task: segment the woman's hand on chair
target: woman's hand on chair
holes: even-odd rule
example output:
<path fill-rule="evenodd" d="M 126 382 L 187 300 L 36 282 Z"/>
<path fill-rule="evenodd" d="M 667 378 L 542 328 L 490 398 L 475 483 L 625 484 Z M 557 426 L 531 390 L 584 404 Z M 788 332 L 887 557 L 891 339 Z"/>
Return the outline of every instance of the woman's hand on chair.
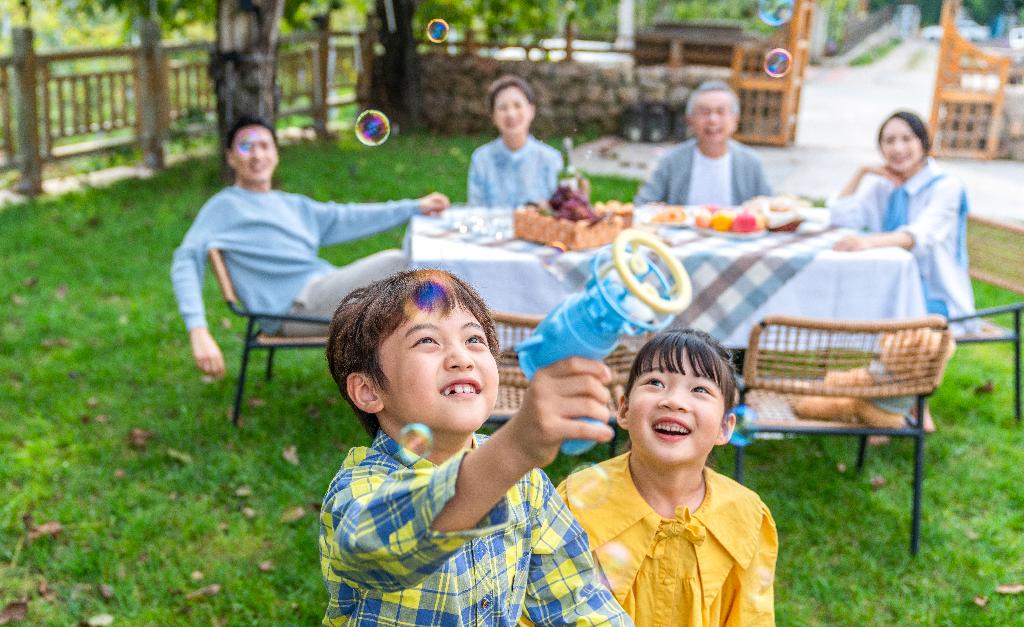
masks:
<path fill-rule="evenodd" d="M 421 213 L 428 215 L 438 215 L 450 206 L 450 201 L 447 196 L 438 192 L 433 192 L 419 199 L 419 205 Z"/>
<path fill-rule="evenodd" d="M 197 367 L 205 374 L 218 379 L 224 376 L 225 369 L 222 351 L 206 327 L 198 327 L 190 330 L 189 334 L 191 347 Z"/>

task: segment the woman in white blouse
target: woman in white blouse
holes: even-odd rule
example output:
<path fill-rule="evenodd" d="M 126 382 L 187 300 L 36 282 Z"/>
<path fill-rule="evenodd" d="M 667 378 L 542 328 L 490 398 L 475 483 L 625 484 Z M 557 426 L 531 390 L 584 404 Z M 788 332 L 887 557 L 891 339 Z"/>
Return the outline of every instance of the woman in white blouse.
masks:
<path fill-rule="evenodd" d="M 871 248 L 896 246 L 912 251 L 920 271 L 928 311 L 952 318 L 973 314 L 975 309 L 972 289 L 967 269 L 966 228 L 967 202 L 963 184 L 955 178 L 941 173 L 928 155 L 931 143 L 923 120 L 913 113 L 900 111 L 891 115 L 880 127 L 878 142 L 884 164 L 862 166 L 829 205 L 832 224 L 868 232 L 844 237 L 833 247 L 838 251 L 856 251 Z"/>

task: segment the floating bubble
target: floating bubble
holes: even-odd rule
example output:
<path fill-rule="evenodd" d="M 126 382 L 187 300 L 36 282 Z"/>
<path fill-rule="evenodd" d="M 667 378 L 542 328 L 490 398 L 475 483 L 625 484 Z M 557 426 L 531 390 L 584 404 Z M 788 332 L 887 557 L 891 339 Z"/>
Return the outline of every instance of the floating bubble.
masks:
<path fill-rule="evenodd" d="M 757 419 L 756 411 L 748 405 L 741 404 L 730 410 L 736 417 L 736 424 L 732 435 L 730 439 L 731 444 L 742 447 L 750 444 L 754 438 L 751 428 Z"/>
<path fill-rule="evenodd" d="M 387 116 L 379 110 L 369 109 L 364 111 L 358 116 L 355 126 L 355 133 L 358 140 L 365 145 L 370 146 L 378 146 L 384 143 L 388 138 L 390 134 L 390 122 Z"/>
<path fill-rule="evenodd" d="M 432 43 L 442 43 L 447 39 L 450 29 L 449 24 L 443 19 L 437 18 L 431 20 L 427 25 L 426 29 L 427 37 Z"/>
<path fill-rule="evenodd" d="M 253 146 L 253 142 L 249 140 L 242 140 L 237 143 L 236 150 L 240 155 L 246 156 L 252 153 Z"/>
<path fill-rule="evenodd" d="M 609 590 L 628 588 L 631 584 L 629 568 L 631 561 L 631 552 L 622 542 L 612 541 L 596 549 L 595 553 L 602 581 Z"/>
<path fill-rule="evenodd" d="M 763 22 L 774 27 L 780 26 L 788 22 L 792 18 L 794 1 L 792 0 L 759 0 L 758 5 L 758 15 Z"/>
<path fill-rule="evenodd" d="M 406 425 L 400 430 L 397 442 L 402 448 L 402 455 L 408 460 L 412 462 L 429 455 L 432 449 L 433 443 L 433 437 L 431 429 L 426 425 L 419 423 L 411 423 Z"/>
<path fill-rule="evenodd" d="M 784 77 L 790 71 L 792 64 L 792 59 L 791 54 L 786 50 L 781 48 L 777 48 L 769 51 L 766 55 L 764 66 L 765 72 L 770 76 L 776 78 Z"/>
<path fill-rule="evenodd" d="M 567 499 L 572 508 L 583 509 L 599 506 L 607 499 L 610 487 L 610 479 L 605 469 L 596 464 L 588 463 L 575 467 L 566 480 L 566 487 Z"/>

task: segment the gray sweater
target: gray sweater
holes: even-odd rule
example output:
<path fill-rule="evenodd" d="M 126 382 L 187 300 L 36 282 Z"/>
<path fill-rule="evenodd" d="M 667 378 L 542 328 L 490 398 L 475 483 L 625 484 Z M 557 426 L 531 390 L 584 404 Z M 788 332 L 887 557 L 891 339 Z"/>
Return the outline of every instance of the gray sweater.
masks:
<path fill-rule="evenodd" d="M 689 139 L 667 152 L 660 158 L 653 174 L 638 192 L 634 200 L 634 204 L 661 202 L 677 205 L 686 205 L 688 200 L 694 152 L 697 148 L 697 139 Z M 750 198 L 760 195 L 770 196 L 773 192 L 765 177 L 760 159 L 751 149 L 738 142 L 729 140 L 729 149 L 731 156 L 731 200 L 728 204 L 732 206 L 740 205 Z"/>

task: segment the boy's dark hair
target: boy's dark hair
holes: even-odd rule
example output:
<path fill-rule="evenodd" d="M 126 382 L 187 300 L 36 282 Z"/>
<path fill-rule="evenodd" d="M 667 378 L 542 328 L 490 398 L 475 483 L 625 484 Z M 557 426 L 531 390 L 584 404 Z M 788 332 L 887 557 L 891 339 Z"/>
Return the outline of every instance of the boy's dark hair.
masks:
<path fill-rule="evenodd" d="M 362 288 L 358 288 L 345 297 L 335 312 L 329 327 L 326 355 L 330 371 L 343 397 L 352 407 L 365 430 L 375 437 L 380 426 L 376 415 L 363 412 L 354 404 L 347 391 L 347 377 L 353 373 L 363 373 L 376 385 L 382 389 L 387 389 L 388 382 L 382 370 L 379 351 L 381 344 L 416 311 L 437 311 L 446 316 L 459 307 L 468 311 L 483 327 L 490 351 L 497 361 L 499 353 L 496 329 L 484 301 L 472 287 L 448 272 L 431 268 L 398 272 Z"/>
<path fill-rule="evenodd" d="M 277 146 L 276 130 L 271 123 L 265 119 L 260 117 L 243 115 L 236 119 L 228 131 L 225 137 L 225 149 L 230 150 L 233 146 L 234 139 L 240 130 L 249 126 L 261 126 L 269 131 L 274 142 L 275 146 Z"/>
<path fill-rule="evenodd" d="M 499 93 L 509 88 L 516 88 L 521 91 L 529 103 L 535 105 L 536 101 L 534 91 L 526 81 L 518 76 L 509 74 L 500 77 L 490 84 L 487 95 L 488 109 L 490 113 L 494 113 L 496 99 Z"/>
<path fill-rule="evenodd" d="M 658 333 L 638 351 L 630 370 L 624 392 L 627 402 L 636 380 L 645 373 L 658 370 L 681 374 L 686 374 L 687 361 L 692 366 L 697 376 L 708 378 L 715 382 L 721 390 L 725 404 L 724 420 L 730 413 L 736 401 L 737 388 L 735 371 L 732 363 L 730 351 L 712 336 L 702 331 L 691 329 Z"/>
<path fill-rule="evenodd" d="M 897 111 L 888 117 L 879 128 L 877 144 L 881 145 L 882 139 L 882 133 L 886 125 L 893 119 L 900 119 L 907 123 L 914 135 L 918 138 L 922 145 L 924 154 L 927 156 L 930 151 L 931 143 L 927 127 L 921 118 L 917 115 L 908 111 Z"/>

